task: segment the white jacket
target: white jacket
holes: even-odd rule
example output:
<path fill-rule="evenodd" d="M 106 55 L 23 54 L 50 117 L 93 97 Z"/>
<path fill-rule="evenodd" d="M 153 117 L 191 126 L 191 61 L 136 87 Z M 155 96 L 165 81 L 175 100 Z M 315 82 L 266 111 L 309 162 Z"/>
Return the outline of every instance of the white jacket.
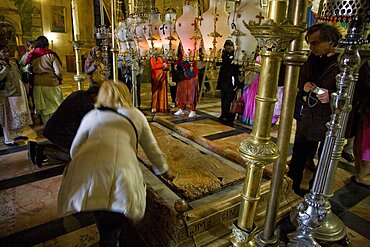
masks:
<path fill-rule="evenodd" d="M 141 170 L 136 154 L 136 137 L 134 129 L 127 119 L 112 111 L 94 109 L 85 115 L 72 144 L 71 151 L 71 161 L 64 173 L 58 197 L 58 215 L 62 216 L 76 212 L 84 211 L 105 210 L 121 213 L 133 220 L 139 220 L 144 216 L 146 203 L 146 189 Z M 118 111 L 132 120 L 138 132 L 139 143 L 148 157 L 154 165 L 154 170 L 157 175 L 165 173 L 168 169 L 166 158 L 159 148 L 146 119 L 142 112 L 135 108 L 120 108 Z"/>

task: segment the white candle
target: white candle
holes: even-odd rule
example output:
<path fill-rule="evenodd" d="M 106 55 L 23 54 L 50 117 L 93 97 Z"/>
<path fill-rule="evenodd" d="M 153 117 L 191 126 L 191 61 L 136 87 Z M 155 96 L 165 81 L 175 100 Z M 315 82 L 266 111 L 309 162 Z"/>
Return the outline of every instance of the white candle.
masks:
<path fill-rule="evenodd" d="M 101 26 L 103 26 L 105 25 L 104 21 L 105 23 L 104 18 L 104 13 L 103 4 L 103 0 L 100 0 L 100 12 Z"/>
<path fill-rule="evenodd" d="M 80 35 L 79 27 L 78 12 L 77 2 L 74 1 L 76 0 L 71 0 L 72 15 L 73 27 L 75 40 L 78 40 L 78 36 Z"/>

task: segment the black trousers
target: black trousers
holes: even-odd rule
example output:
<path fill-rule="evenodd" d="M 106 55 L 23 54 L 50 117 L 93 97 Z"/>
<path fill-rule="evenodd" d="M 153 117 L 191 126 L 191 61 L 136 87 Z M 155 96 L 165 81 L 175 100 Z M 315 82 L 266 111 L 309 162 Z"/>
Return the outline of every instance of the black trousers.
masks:
<path fill-rule="evenodd" d="M 322 140 L 321 142 L 309 140 L 303 134 L 297 133 L 295 137 L 295 141 L 294 141 L 292 158 L 289 169 L 288 175 L 293 181 L 293 190 L 299 190 L 301 184 L 306 163 L 307 160 L 312 157 L 312 153 L 316 153 L 319 143 L 320 143 L 318 154 L 319 158 L 321 155 L 324 141 Z M 310 182 L 310 186 L 312 186 L 312 179 Z"/>
<path fill-rule="evenodd" d="M 129 238 L 130 233 L 131 221 L 123 214 L 114 212 L 106 211 L 94 211 L 93 214 L 95 218 L 100 237 L 99 246 L 102 247 L 116 247 L 118 242 L 120 247 L 135 246 L 133 240 Z"/>
<path fill-rule="evenodd" d="M 170 86 L 170 90 L 171 100 L 172 103 L 176 103 L 176 98 L 177 88 L 177 84 L 174 86 Z"/>
<path fill-rule="evenodd" d="M 228 122 L 231 123 L 234 121 L 236 114 L 231 113 L 229 112 L 231 104 L 234 99 L 235 95 L 235 91 L 231 92 L 229 92 L 221 91 L 221 114 L 220 118 L 223 119 L 224 119 Z"/>
<path fill-rule="evenodd" d="M 47 142 L 39 143 L 38 146 L 42 148 L 42 152 L 44 156 L 45 155 L 48 160 L 48 164 L 56 164 L 67 163 L 71 160 L 70 153 L 70 149 L 52 143 L 48 141 Z"/>

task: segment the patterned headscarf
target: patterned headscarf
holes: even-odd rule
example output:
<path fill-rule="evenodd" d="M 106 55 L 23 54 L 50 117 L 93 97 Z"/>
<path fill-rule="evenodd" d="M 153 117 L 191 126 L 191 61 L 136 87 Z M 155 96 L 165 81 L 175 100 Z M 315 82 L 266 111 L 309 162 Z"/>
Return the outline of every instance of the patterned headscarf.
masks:
<path fill-rule="evenodd" d="M 95 46 L 90 50 L 89 54 L 86 59 L 84 66 L 85 70 L 91 66 L 94 62 L 94 61 L 99 60 L 101 60 L 101 58 L 99 58 L 96 56 L 96 52 L 99 51 L 101 51 L 101 48 L 99 46 Z"/>

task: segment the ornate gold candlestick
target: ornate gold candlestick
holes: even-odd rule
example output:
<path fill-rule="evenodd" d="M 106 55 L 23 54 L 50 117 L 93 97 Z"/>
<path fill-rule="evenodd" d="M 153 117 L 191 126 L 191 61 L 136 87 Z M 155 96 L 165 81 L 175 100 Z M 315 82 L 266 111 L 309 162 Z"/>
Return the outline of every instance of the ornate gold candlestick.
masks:
<path fill-rule="evenodd" d="M 278 79 L 283 53 L 288 46 L 289 42 L 298 37 L 302 28 L 294 25 L 286 20 L 286 15 L 287 1 L 269 1 L 268 6 L 267 21 L 261 24 L 252 21 L 248 24 L 244 23 L 251 32 L 252 35 L 256 38 L 261 49 L 261 66 L 258 93 L 256 97 L 256 104 L 255 119 L 252 133 L 250 138 L 242 141 L 239 146 L 239 150 L 243 159 L 246 161 L 246 174 L 239 213 L 239 217 L 236 223 L 234 223 L 230 240 L 234 246 L 254 246 L 255 229 L 254 220 L 257 205 L 259 198 L 260 186 L 265 165 L 275 161 L 279 155 L 278 147 L 275 143 L 271 142 L 270 133 L 274 104 L 276 101 L 276 95 Z"/>
<path fill-rule="evenodd" d="M 269 199 L 266 211 L 266 218 L 263 230 L 258 235 L 256 239 L 256 246 L 279 246 L 279 241 L 274 232 L 276 224 L 277 211 L 280 199 L 280 195 L 283 182 L 288 154 L 288 146 L 291 134 L 293 120 L 294 106 L 297 93 L 297 89 L 300 67 L 307 59 L 306 52 L 302 52 L 303 42 L 303 34 L 302 34 L 291 43 L 287 52 L 284 57 L 284 62 L 286 66 L 284 82 L 284 94 L 282 106 L 282 111 L 280 116 L 279 133 L 277 143 L 280 152 L 280 156 L 274 163 L 270 189 Z M 304 22 L 306 17 L 307 1 L 305 0 L 301 1 L 289 0 L 288 19 L 292 21 L 294 25 L 300 26 L 302 31 L 304 30 Z"/>
<path fill-rule="evenodd" d="M 362 36 L 365 26 L 365 24 L 361 17 L 352 17 L 346 38 L 340 40 L 340 44 L 344 45 L 344 52 L 339 56 L 338 60 L 341 71 L 336 77 L 337 87 L 337 91 L 331 95 L 331 105 L 333 114 L 329 123 L 327 124 L 328 128 L 325 139 L 323 150 L 319 162 L 318 167 L 311 192 L 304 197 L 304 202 L 299 205 L 297 209 L 298 213 L 297 218 L 299 225 L 298 230 L 289 236 L 290 242 L 289 246 L 320 246 L 313 237 L 314 236 L 327 241 L 337 241 L 345 236 L 345 227 L 338 217 L 331 212 L 331 206 L 328 200 L 332 193 L 332 185 L 337 165 L 344 143 L 344 134 L 348 119 L 348 115 L 351 109 L 351 105 L 355 84 L 357 80 L 357 73 L 361 59 L 359 53 L 359 47 L 366 42 Z M 320 234 L 316 234 L 316 229 L 321 229 Z M 323 225 L 323 229 L 319 228 Z"/>

